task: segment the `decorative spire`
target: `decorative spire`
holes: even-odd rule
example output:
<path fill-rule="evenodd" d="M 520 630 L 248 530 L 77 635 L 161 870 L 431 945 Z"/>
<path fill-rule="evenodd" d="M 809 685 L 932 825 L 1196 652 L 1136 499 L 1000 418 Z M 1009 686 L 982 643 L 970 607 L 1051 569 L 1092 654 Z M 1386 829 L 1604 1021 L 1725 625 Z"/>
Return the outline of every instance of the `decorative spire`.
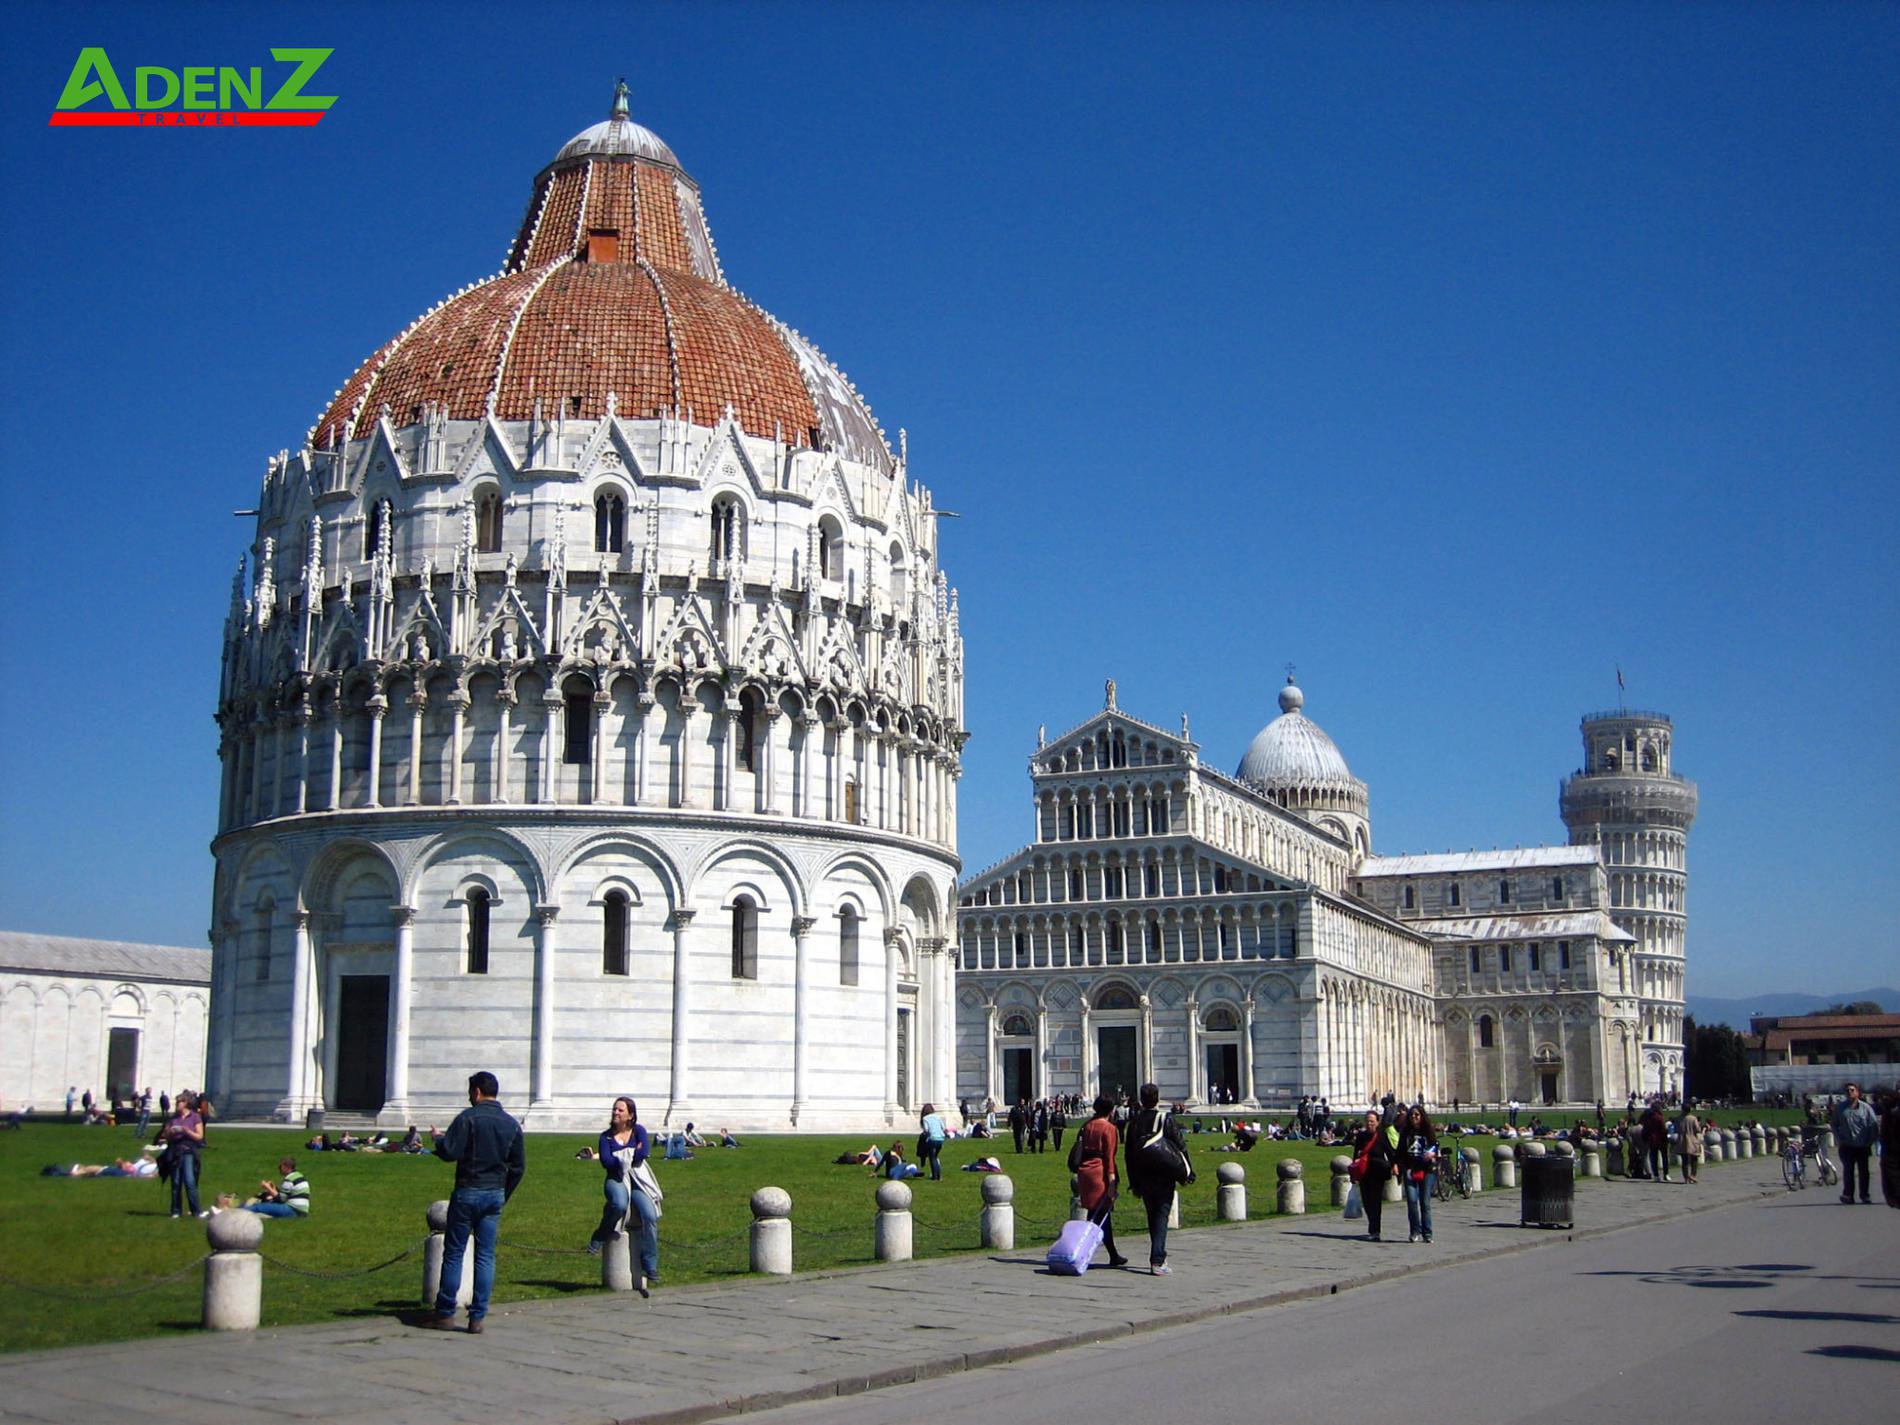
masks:
<path fill-rule="evenodd" d="M 616 121 L 625 121 L 630 118 L 629 97 L 630 92 L 628 84 L 624 77 L 617 79 L 612 106 L 610 112 L 610 119 Z"/>
<path fill-rule="evenodd" d="M 275 552 L 275 539 L 267 536 L 264 541 L 258 564 L 258 576 L 255 594 L 255 615 L 259 630 L 269 627 L 276 599 L 273 571 Z"/>

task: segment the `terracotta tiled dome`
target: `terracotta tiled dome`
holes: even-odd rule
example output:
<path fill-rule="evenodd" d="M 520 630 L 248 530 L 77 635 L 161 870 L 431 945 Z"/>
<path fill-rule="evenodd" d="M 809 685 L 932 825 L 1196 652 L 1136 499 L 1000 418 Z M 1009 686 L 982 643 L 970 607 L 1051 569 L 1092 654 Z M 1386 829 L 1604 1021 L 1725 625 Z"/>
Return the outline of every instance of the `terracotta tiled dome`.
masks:
<path fill-rule="evenodd" d="M 502 273 L 453 295 L 380 348 L 340 389 L 312 432 L 319 447 L 364 436 L 385 408 L 400 427 L 420 418 L 425 406 L 450 419 L 528 420 L 536 413 L 598 419 L 612 394 L 618 414 L 635 419 L 672 411 L 710 424 L 730 405 L 744 431 L 797 446 L 837 449 L 847 457 L 889 469 L 892 455 L 866 404 L 814 346 L 727 285 L 703 214 L 698 187 L 661 139 L 627 119 L 623 89 L 609 119 L 576 135 L 536 179 L 533 197 Z"/>

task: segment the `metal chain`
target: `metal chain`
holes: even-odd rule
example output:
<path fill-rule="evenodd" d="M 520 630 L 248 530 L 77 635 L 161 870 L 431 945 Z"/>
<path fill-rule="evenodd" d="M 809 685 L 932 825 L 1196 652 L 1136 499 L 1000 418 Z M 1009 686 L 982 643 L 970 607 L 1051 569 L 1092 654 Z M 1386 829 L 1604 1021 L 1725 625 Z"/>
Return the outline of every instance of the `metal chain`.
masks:
<path fill-rule="evenodd" d="M 272 1266 L 302 1277 L 324 1280 L 344 1280 L 368 1275 L 388 1268 L 412 1256 L 426 1244 L 429 1237 L 425 1236 L 397 1255 L 383 1262 L 366 1268 L 331 1271 L 301 1267 L 259 1251 L 258 1255 Z"/>
<path fill-rule="evenodd" d="M 43 1287 L 0 1274 L 0 1284 L 36 1295 L 63 1300 L 84 1301 L 121 1299 L 142 1294 L 179 1280 L 201 1266 L 212 1255 L 207 1253 L 173 1272 L 137 1286 L 120 1291 L 103 1291 L 97 1288 L 74 1291 Z"/>

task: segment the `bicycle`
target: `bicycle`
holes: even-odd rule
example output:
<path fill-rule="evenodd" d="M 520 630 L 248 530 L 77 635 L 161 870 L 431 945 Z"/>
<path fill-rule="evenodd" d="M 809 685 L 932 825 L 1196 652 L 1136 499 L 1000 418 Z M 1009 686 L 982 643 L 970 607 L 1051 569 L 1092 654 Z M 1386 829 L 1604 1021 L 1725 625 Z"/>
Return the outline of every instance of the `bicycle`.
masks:
<path fill-rule="evenodd" d="M 1840 1173 L 1837 1167 L 1827 1155 L 1825 1149 L 1825 1139 L 1817 1137 L 1812 1146 L 1818 1180 L 1825 1187 L 1837 1186 L 1840 1181 Z"/>
<path fill-rule="evenodd" d="M 1791 1137 L 1781 1155 L 1781 1165 L 1784 1184 L 1790 1192 L 1806 1187 L 1804 1144 L 1799 1138 Z"/>
<path fill-rule="evenodd" d="M 1437 1175 L 1434 1196 L 1439 1201 L 1449 1201 L 1454 1193 L 1463 1198 L 1469 1198 L 1472 1192 L 1471 1175 L 1471 1164 L 1465 1159 L 1461 1150 L 1462 1138 L 1452 1134 L 1447 1141 L 1449 1146 L 1441 1148 L 1441 1167 Z"/>

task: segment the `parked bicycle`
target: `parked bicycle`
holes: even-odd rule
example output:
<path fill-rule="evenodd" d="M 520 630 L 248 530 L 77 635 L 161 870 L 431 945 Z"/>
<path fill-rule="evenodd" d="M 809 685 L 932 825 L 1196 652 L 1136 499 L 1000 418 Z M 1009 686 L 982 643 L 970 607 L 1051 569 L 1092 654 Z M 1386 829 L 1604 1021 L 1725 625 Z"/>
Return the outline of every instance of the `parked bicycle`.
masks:
<path fill-rule="evenodd" d="M 1461 1150 L 1462 1138 L 1457 1135 L 1448 1135 L 1441 1140 L 1440 1151 L 1441 1166 L 1436 1179 L 1435 1196 L 1439 1201 L 1449 1201 L 1454 1193 L 1463 1198 L 1470 1198 L 1472 1191 L 1472 1165 L 1465 1159 Z"/>
<path fill-rule="evenodd" d="M 1791 1136 L 1782 1156 L 1783 1179 L 1790 1192 L 1808 1186 L 1807 1158 L 1814 1158 L 1814 1177 L 1822 1186 L 1836 1186 L 1840 1180 L 1839 1168 L 1827 1154 L 1825 1136 L 1809 1128 L 1798 1137 Z"/>

